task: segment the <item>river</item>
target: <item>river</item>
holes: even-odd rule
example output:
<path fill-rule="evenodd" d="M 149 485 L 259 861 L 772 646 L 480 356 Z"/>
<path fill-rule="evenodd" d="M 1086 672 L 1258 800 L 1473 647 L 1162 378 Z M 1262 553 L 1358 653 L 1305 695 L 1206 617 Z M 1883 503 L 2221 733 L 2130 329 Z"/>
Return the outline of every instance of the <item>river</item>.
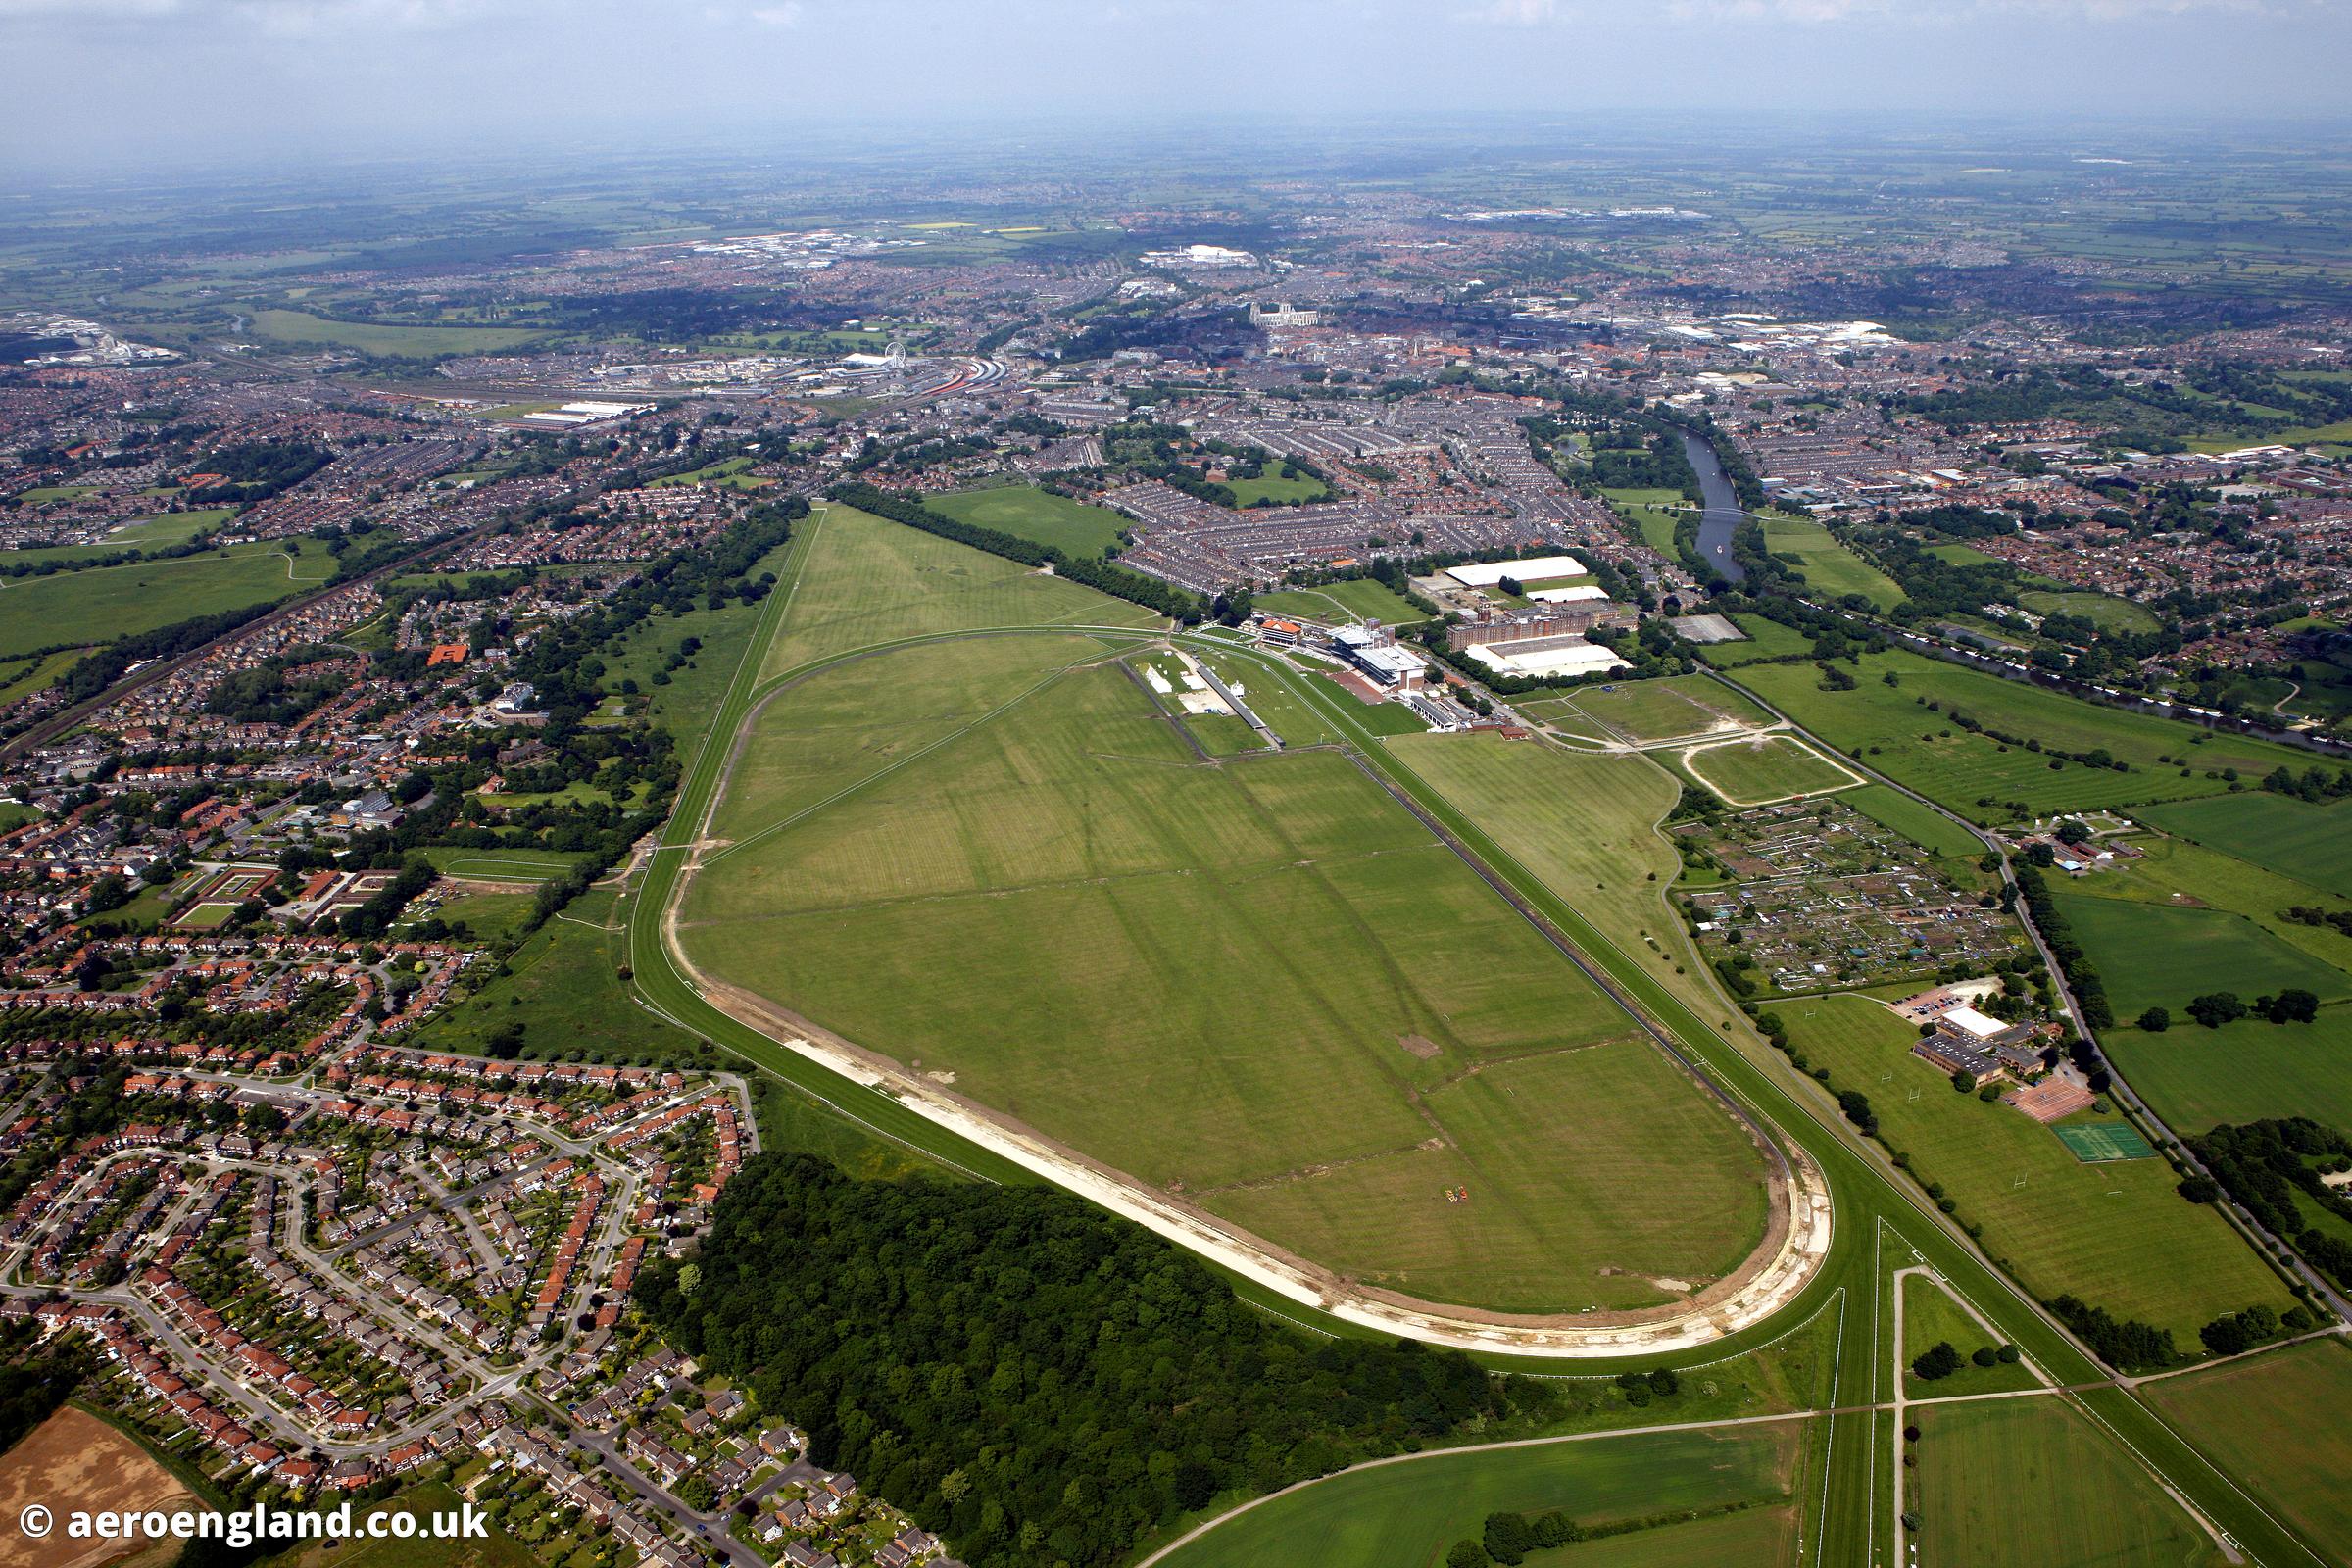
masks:
<path fill-rule="evenodd" d="M 1732 538 L 1745 515 L 1727 473 L 1706 440 L 1686 431 L 1682 436 L 1686 456 L 1699 477 L 1704 503 L 1698 538 L 1699 552 L 1727 581 L 1737 583 L 1744 579 L 1744 570 L 1733 557 Z"/>

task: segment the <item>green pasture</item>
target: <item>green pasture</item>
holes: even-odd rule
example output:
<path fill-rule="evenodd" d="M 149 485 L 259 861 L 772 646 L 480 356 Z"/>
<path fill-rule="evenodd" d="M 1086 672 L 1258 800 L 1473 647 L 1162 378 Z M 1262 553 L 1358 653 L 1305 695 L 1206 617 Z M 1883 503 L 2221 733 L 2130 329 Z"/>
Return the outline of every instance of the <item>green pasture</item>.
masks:
<path fill-rule="evenodd" d="M 1735 806 L 1760 804 L 1793 796 L 1834 791 L 1853 786 L 1858 781 L 1850 771 L 1819 755 L 1808 743 L 1788 732 L 1773 732 L 1742 740 L 1700 747 L 1679 754 L 1680 766 L 1696 781 Z"/>
<path fill-rule="evenodd" d="M 2352 1425 L 2343 1418 L 2352 1405 L 2352 1345 L 2335 1336 L 2266 1351 L 2248 1358 L 2145 1386 L 2145 1395 L 2266 1505 L 2296 1525 L 2333 1560 L 2352 1560 Z"/>
<path fill-rule="evenodd" d="M 1888 612 L 1906 598 L 1899 586 L 1837 538 L 1826 525 L 1816 520 L 1776 514 L 1765 516 L 1762 522 L 1767 548 L 1772 554 L 1795 556 L 1806 586 L 1830 600 L 1860 593 L 1877 611 Z"/>
<path fill-rule="evenodd" d="M 0 658 L 62 644 L 98 645 L 187 619 L 284 598 L 328 581 L 335 564 L 322 546 L 306 538 L 250 544 L 191 556 L 0 581 Z"/>
<path fill-rule="evenodd" d="M 1119 514 L 1030 485 L 1010 485 L 925 497 L 925 507 L 968 524 L 996 529 L 1061 551 L 1073 558 L 1102 557 L 1114 549 L 1129 521 Z"/>

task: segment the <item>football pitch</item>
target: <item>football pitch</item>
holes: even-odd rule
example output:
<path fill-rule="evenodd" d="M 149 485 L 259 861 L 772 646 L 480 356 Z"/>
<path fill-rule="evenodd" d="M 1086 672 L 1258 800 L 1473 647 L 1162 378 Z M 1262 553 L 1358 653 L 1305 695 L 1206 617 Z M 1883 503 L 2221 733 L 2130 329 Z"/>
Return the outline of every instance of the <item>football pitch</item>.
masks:
<path fill-rule="evenodd" d="M 1735 1269 L 1765 1234 L 1764 1157 L 1744 1128 L 1448 848 L 1342 754 L 1315 751 L 1204 760 L 1100 638 L 1051 631 L 911 647 L 845 662 L 782 689 L 752 723 L 711 826 L 715 842 L 682 903 L 680 940 L 697 966 L 951 1088 L 956 1094 L 1342 1275 L 1415 1298 L 1518 1313 L 1626 1310 L 1673 1303 Z"/>
<path fill-rule="evenodd" d="M 2081 1162 L 2094 1163 L 2154 1158 L 2156 1152 L 2136 1129 L 2126 1124 L 2103 1124 L 2056 1125 L 2051 1129 Z"/>

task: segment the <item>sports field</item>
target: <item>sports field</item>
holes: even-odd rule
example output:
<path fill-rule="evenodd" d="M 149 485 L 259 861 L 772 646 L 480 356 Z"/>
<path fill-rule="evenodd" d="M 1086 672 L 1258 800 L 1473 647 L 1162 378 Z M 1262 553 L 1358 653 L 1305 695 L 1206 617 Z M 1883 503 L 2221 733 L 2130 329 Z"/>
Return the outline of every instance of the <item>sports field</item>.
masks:
<path fill-rule="evenodd" d="M 2323 1006 L 2315 1023 L 2277 1025 L 2249 1018 L 2211 1031 L 2177 1016 L 2171 1030 L 2152 1035 L 2128 1026 L 2106 1031 L 2100 1041 L 2128 1081 L 2178 1133 L 2198 1135 L 2217 1125 L 2300 1114 L 2352 1133 L 2352 1004 Z"/>
<path fill-rule="evenodd" d="M 816 659 L 901 638 L 984 627 L 1086 622 L 1145 628 L 1161 623 L 1149 611 L 951 541 L 840 506 L 829 506 L 800 524 L 807 536 L 805 565 L 788 591 L 793 595 L 784 627 L 766 652 L 760 674 L 765 679 Z"/>
<path fill-rule="evenodd" d="M 1907 1153 L 1920 1180 L 1940 1183 L 1957 1205 L 1956 1219 L 1982 1225 L 1984 1249 L 2045 1299 L 2070 1292 L 2122 1317 L 2135 1317 L 2171 1330 L 2183 1352 L 2197 1349 L 2196 1330 L 2222 1312 L 2266 1300 L 2281 1311 L 2291 1302 L 2274 1277 L 2216 1212 L 2180 1200 L 2170 1167 L 2156 1160 L 2091 1165 L 2082 1163 L 2044 1127 L 2005 1105 L 1955 1093 L 1944 1075 L 1909 1053 L 1918 1031 L 1887 1008 L 1859 996 L 1793 999 L 1773 1007 L 1811 1065 L 1830 1068 L 1833 1088 L 1866 1094 L 1891 1147 Z"/>
<path fill-rule="evenodd" d="M 2301 769 L 2309 758 L 2264 742 L 2200 730 L 2180 722 L 2112 710 L 1909 653 L 1890 652 L 1840 665 L 1856 683 L 1852 690 L 1823 691 L 1820 671 L 1811 663 L 1753 666 L 1735 677 L 1823 739 L 1845 752 L 1861 747 L 1866 763 L 1979 823 L 2005 822 L 2011 815 L 2003 802 L 2023 801 L 2030 815 L 2224 794 L 2229 768 L 2253 781 L 2284 761 Z M 2071 761 L 1976 734 L 1952 721 L 1955 710 L 1993 729 L 2054 749 L 2085 755 L 2101 749 L 2130 767 L 2127 772 Z"/>
<path fill-rule="evenodd" d="M 1821 756 L 1808 744 L 1790 733 L 1763 734 L 1752 739 L 1693 749 L 1682 755 L 1682 766 L 1697 781 L 1734 806 L 1755 805 L 1798 795 L 1819 793 L 1850 787 L 1858 781 L 1852 772 Z"/>
<path fill-rule="evenodd" d="M 2240 914 L 2221 909 L 2178 907 L 2099 897 L 2067 889 L 2053 891 L 2053 900 L 2102 977 L 2118 1018 L 2132 1018 L 2152 1004 L 2170 1007 L 2179 1027 L 2186 1004 L 2201 993 L 2229 991 L 2247 1001 L 2287 988 L 2306 988 L 2327 1002 L 2352 998 L 2352 976 L 2304 953 Z"/>
<path fill-rule="evenodd" d="M 1798 557 L 1798 570 L 1815 595 L 1838 600 L 1849 594 L 1860 594 L 1879 611 L 1888 611 L 1906 598 L 1899 586 L 1837 539 L 1827 526 L 1815 520 L 1775 514 L 1762 519 L 1767 548 L 1773 554 Z"/>
<path fill-rule="evenodd" d="M 1031 486 L 1012 485 L 926 497 L 925 507 L 966 523 L 992 528 L 1063 551 L 1071 557 L 1100 557 L 1115 546 L 1128 520 L 1118 514 Z"/>
<path fill-rule="evenodd" d="M 1082 636 L 1046 634 L 904 650 L 819 673 L 771 702 L 755 723 L 713 826 L 718 839 L 682 905 L 685 949 L 704 969 L 922 1071 L 952 1075 L 956 1091 L 1317 1261 L 1425 1298 L 1527 1312 L 1655 1305 L 1732 1268 L 1762 1237 L 1761 1159 L 1741 1128 L 1637 1033 L 1633 1021 L 1344 756 L 1307 752 L 1203 764 L 1123 669 Z"/>
<path fill-rule="evenodd" d="M 69 571 L 0 583 L 0 659 L 59 644 L 97 645 L 197 616 L 276 600 L 327 581 L 335 565 L 318 542 L 301 539 L 259 543 L 186 557 Z"/>
<path fill-rule="evenodd" d="M 1441 1454 L 1341 1473 L 1271 1499 L 1218 1527 L 1166 1558 L 1160 1568 L 1327 1568 L 1338 1564 L 1408 1568 L 1440 1568 L 1454 1542 L 1479 1535 L 1486 1515 L 1498 1509 L 1533 1514 L 1559 1509 L 1586 1525 L 1749 1504 L 1711 1532 L 1687 1523 L 1595 1543 L 1612 1550 L 1588 1557 L 1586 1545 L 1530 1555 L 1540 1568 L 1592 1563 L 1664 1565 L 1714 1562 L 1770 1565 L 1794 1562 L 1795 1518 L 1790 1491 L 1803 1440 L 1801 1425 L 1787 1423 L 1716 1432 L 1646 1433 L 1479 1452 Z M 1692 1552 L 1728 1538 L 1739 1554 L 1712 1558 Z M 1666 1538 L 1680 1530 L 1695 1533 L 1678 1542 Z"/>
<path fill-rule="evenodd" d="M 2046 1568 L 2058 1564 L 2100 1564 L 2112 1568 L 2182 1568 L 2225 1560 L 2199 1526 L 2150 1479 L 2130 1454 L 2083 1415 L 2052 1397 L 1919 1406 L 1911 1416 L 1922 1432 L 1906 1504 L 1920 1515 L 1918 1562 L 1983 1568 Z"/>
<path fill-rule="evenodd" d="M 2144 1386 L 2142 1393 L 2270 1507 L 2303 1531 L 2326 1558 L 2352 1562 L 2352 1429 L 2343 1418 L 2352 1405 L 2352 1347 L 2337 1337 L 2271 1350 L 2247 1359 Z"/>
<path fill-rule="evenodd" d="M 1742 695 L 1701 674 L 1585 687 L 1568 700 L 1569 704 L 1622 739 L 1636 744 L 1757 728 L 1770 722 L 1770 717 Z"/>
<path fill-rule="evenodd" d="M 2097 1163 L 2154 1158 L 2157 1152 L 2139 1132 L 2128 1123 L 2109 1119 L 2056 1124 L 2050 1129 L 2077 1158 L 2086 1163 Z"/>
<path fill-rule="evenodd" d="M 1903 1278 L 1904 1336 L 1901 1354 L 1906 1398 L 1940 1398 L 2036 1387 L 2037 1379 L 2020 1362 L 1996 1362 L 1988 1367 L 1975 1365 L 1973 1354 L 1984 1348 L 1998 1350 L 2001 1341 L 1986 1331 L 1940 1282 L 1914 1273 Z M 1938 1342 L 1951 1344 L 1964 1361 L 1960 1369 L 1936 1380 L 1922 1379 L 1910 1369 L 1913 1363 Z"/>
<path fill-rule="evenodd" d="M 2273 793 L 2252 791 L 2233 796 L 2154 807 L 2135 813 L 2157 827 L 2341 898 L 2352 898 L 2352 802 L 2313 805 Z"/>

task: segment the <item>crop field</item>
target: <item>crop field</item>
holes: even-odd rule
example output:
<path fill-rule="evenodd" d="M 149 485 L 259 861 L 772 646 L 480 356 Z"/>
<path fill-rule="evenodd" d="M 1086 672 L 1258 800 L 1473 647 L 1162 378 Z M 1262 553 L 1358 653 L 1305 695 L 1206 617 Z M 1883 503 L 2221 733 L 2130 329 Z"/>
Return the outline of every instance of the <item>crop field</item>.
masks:
<path fill-rule="evenodd" d="M 932 510 L 972 525 L 989 527 L 1060 550 L 1072 557 L 1100 557 L 1115 547 L 1128 520 L 1109 509 L 1092 506 L 1033 486 L 1012 485 L 926 497 L 923 504 Z"/>
<path fill-rule="evenodd" d="M 1785 732 L 1764 734 L 1749 740 L 1707 746 L 1681 754 L 1682 766 L 1693 779 L 1734 805 L 1754 805 L 1794 796 L 1845 789 L 1858 782 L 1852 772 L 1826 759 L 1798 737 Z"/>
<path fill-rule="evenodd" d="M 2301 1114 L 2352 1133 L 2352 1074 L 2344 1070 L 2352 1055 L 2352 1005 L 2323 1005 L 2315 1023 L 2276 1025 L 2248 1018 L 2210 1031 L 2176 1015 L 2171 1029 L 2154 1035 L 2128 1026 L 2104 1032 L 2100 1043 L 2129 1081 L 2179 1133 L 2194 1136 L 2218 1125 Z"/>
<path fill-rule="evenodd" d="M 2185 1004 L 2202 993 L 2230 991 L 2248 1001 L 2291 987 L 2307 989 L 2328 1002 L 2352 998 L 2352 977 L 2285 943 L 2243 915 L 2218 909 L 2175 907 L 2053 889 L 2054 900 L 2104 981 L 2118 1017 L 2130 1018 L 2152 1004 L 2170 1007 L 2178 1024 Z"/>
<path fill-rule="evenodd" d="M 1812 640 L 1794 628 L 1756 614 L 1736 614 L 1731 617 L 1735 625 L 1747 634 L 1748 641 L 1705 645 L 1699 654 L 1703 661 L 1714 667 L 1723 668 L 1811 653 Z"/>
<path fill-rule="evenodd" d="M 1999 1349 L 1999 1339 L 1986 1331 L 1939 1282 L 1915 1274 L 1904 1277 L 1904 1341 L 1901 1350 L 1906 1397 L 1915 1399 L 1947 1397 L 2035 1387 L 2038 1380 L 2020 1362 L 1981 1367 L 1974 1364 L 1973 1353 L 1981 1348 Z M 1959 1370 L 1936 1380 L 1921 1379 L 1910 1365 L 1938 1342 L 1951 1344 L 1965 1362 Z"/>
<path fill-rule="evenodd" d="M 2252 780 L 2283 763 L 2308 766 L 2308 758 L 2257 740 L 2204 731 L 2176 721 L 2105 709 L 2049 691 L 1905 653 L 1866 656 L 1848 670 L 1857 684 L 1851 691 L 1825 691 L 1813 664 L 1762 665 L 1742 672 L 1739 680 L 1821 738 L 1843 751 L 1862 750 L 1864 762 L 1977 822 L 1994 824 L 2012 817 L 2003 802 L 2023 802 L 2029 815 L 2224 794 L 2230 768 Z M 2131 771 L 2094 767 L 1992 740 L 1951 722 L 1955 709 L 1993 729 L 2081 755 L 2103 749 Z"/>
<path fill-rule="evenodd" d="M 1050 634 L 956 644 L 974 658 L 1010 661 L 1002 644 L 1030 645 L 1028 669 L 959 668 L 940 649 L 905 650 L 826 671 L 784 693 L 756 720 L 715 824 L 724 846 L 696 874 L 681 910 L 685 948 L 702 968 L 944 1081 L 974 1100 L 1313 1259 L 1427 1298 L 1527 1311 L 1653 1305 L 1731 1268 L 1762 1236 L 1761 1159 L 1743 1131 L 1638 1034 L 1632 1020 L 1343 756 L 1308 752 L 1202 764 L 1124 671 L 1104 661 L 1061 671 L 1085 640 Z M 870 730 L 877 688 L 910 731 L 903 741 Z"/>
<path fill-rule="evenodd" d="M 145 1543 L 124 1540 L 119 1552 L 107 1552 L 103 1543 L 72 1539 L 62 1527 L 44 1541 L 27 1537 L 14 1525 L 22 1509 L 37 1501 L 56 1511 L 160 1510 L 167 1514 L 198 1503 L 191 1491 L 131 1439 L 92 1414 L 70 1405 L 57 1410 L 0 1458 L 0 1503 L 12 1524 L 0 1545 L 0 1563 L 9 1568 L 67 1568 L 145 1549 Z"/>
<path fill-rule="evenodd" d="M 2282 1311 L 2290 1302 L 2277 1280 L 2219 1215 L 2178 1197 L 2175 1176 L 2162 1161 L 2082 1164 L 2049 1130 L 2008 1106 L 1955 1093 L 1945 1075 L 1909 1054 L 1918 1031 L 1888 1009 L 1859 996 L 1788 1000 L 1773 1006 L 1810 1065 L 1830 1068 L 1833 1087 L 1865 1093 L 1891 1147 L 1907 1153 L 1919 1180 L 1939 1182 L 1956 1204 L 1956 1218 L 1982 1226 L 1984 1248 L 2044 1299 L 2069 1292 L 2121 1317 L 2135 1317 L 2172 1331 L 2179 1349 L 2195 1351 L 2197 1330 L 2216 1315 L 2264 1300 Z"/>
<path fill-rule="evenodd" d="M 1836 538 L 1827 526 L 1813 519 L 1775 515 L 1763 518 L 1767 549 L 1774 555 L 1793 555 L 1799 559 L 1798 569 L 1808 586 L 1821 595 L 1834 599 L 1859 593 L 1882 612 L 1903 602 L 1905 596 L 1899 586 Z"/>
<path fill-rule="evenodd" d="M 1794 1561 L 1793 1483 L 1803 1440 L 1801 1425 L 1788 1423 L 1720 1432 L 1647 1433 L 1476 1452 L 1432 1454 L 1402 1463 L 1341 1473 L 1267 1501 L 1205 1535 L 1166 1559 L 1165 1568 L 1322 1568 L 1336 1564 L 1379 1564 L 1386 1568 L 1440 1568 L 1454 1542 L 1480 1534 L 1486 1514 L 1502 1509 L 1534 1514 L 1559 1509 L 1585 1525 L 1748 1505 L 1724 1518 L 1748 1522 L 1742 1527 L 1682 1523 L 1528 1557 L 1534 1568 L 1580 1568 L 1594 1562 L 1662 1568 L 1678 1563 L 1737 1562 L 1761 1568 Z M 1739 1543 L 1736 1556 L 1708 1557 L 1703 1544 L 1723 1538 Z"/>
<path fill-rule="evenodd" d="M 2335 968 L 2352 971 L 2352 938 L 2328 925 L 2312 926 L 2283 917 L 2286 909 L 2325 901 L 2314 886 L 2182 839 L 2159 838 L 2133 841 L 2142 853 L 2137 858 L 2120 859 L 2087 876 L 2068 880 L 2069 889 L 2086 896 L 2138 902 L 2173 908 L 2224 910 L 2245 917 L 2273 939 Z"/>
<path fill-rule="evenodd" d="M 1679 918 L 1666 906 L 1666 892 L 1681 868 L 1677 855 L 1656 829 L 1680 793 L 1672 776 L 1641 757 L 1596 755 L 1505 740 L 1490 732 L 1391 739 L 1389 754 L 1416 773 L 1559 897 L 1573 904 L 1615 947 L 1632 956 L 1692 1008 L 1720 1006 Z"/>
<path fill-rule="evenodd" d="M 1351 579 L 1309 588 L 1286 590 L 1257 596 L 1253 602 L 1258 608 L 1280 614 L 1294 615 L 1329 623 L 1339 619 L 1377 620 L 1391 626 L 1417 623 L 1426 617 L 1397 593 L 1374 579 Z"/>
<path fill-rule="evenodd" d="M 276 600 L 327 581 L 334 568 L 322 546 L 307 539 L 260 543 L 181 558 L 70 571 L 0 584 L 0 659 L 61 644 L 96 645 L 198 616 Z"/>
<path fill-rule="evenodd" d="M 2051 1397 L 1926 1406 L 1912 1413 L 1921 1431 L 1914 1492 L 1905 1498 L 1921 1516 L 1918 1543 L 1921 1563 L 1967 1564 L 1971 1568 L 2041 1568 L 2045 1565 L 2097 1563 L 2118 1568 L 2180 1568 L 2224 1561 L 2208 1536 L 2123 1450 L 2084 1415 Z"/>
<path fill-rule="evenodd" d="M 784 628 L 766 651 L 761 676 L 767 679 L 812 660 L 891 640 L 940 632 L 999 626 L 1087 623 L 1150 627 L 1161 622 L 1142 608 L 953 542 L 841 506 L 832 505 L 800 525 L 811 534 Z"/>
<path fill-rule="evenodd" d="M 2243 1360 L 2145 1386 L 2144 1395 L 2270 1506 L 2304 1531 L 2327 1558 L 2352 1561 L 2352 1490 L 2344 1482 L 2352 1473 L 2352 1434 L 2342 1416 L 2352 1405 L 2352 1348 L 2338 1337 L 2279 1348 Z"/>
<path fill-rule="evenodd" d="M 2352 802 L 2313 805 L 2273 793 L 2250 791 L 2239 795 L 2151 808 L 2135 813 L 2154 826 L 2342 898 L 2352 898 Z"/>
<path fill-rule="evenodd" d="M 1636 744 L 1758 727 L 1771 722 L 1770 717 L 1742 695 L 1701 674 L 1619 683 L 1580 690 L 1568 702 L 1576 709 L 1624 739 Z"/>

